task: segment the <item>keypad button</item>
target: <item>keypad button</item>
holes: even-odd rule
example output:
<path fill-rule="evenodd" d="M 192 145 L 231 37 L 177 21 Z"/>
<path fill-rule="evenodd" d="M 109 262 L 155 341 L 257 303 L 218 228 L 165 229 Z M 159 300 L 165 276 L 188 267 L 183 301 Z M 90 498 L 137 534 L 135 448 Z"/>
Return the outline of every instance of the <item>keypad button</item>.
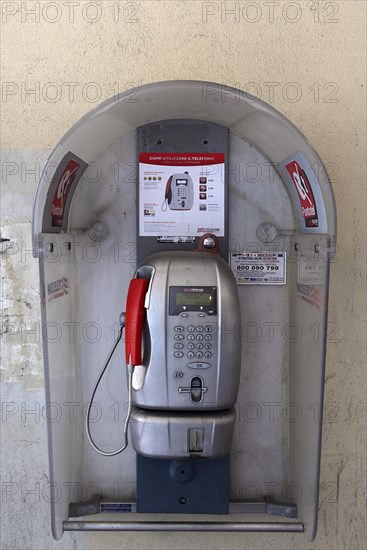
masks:
<path fill-rule="evenodd" d="M 183 352 L 177 351 L 174 353 L 174 357 L 179 358 L 183 357 L 184 353 L 183 355 Z"/>
<path fill-rule="evenodd" d="M 204 354 L 205 358 L 209 359 L 210 357 L 211 359 L 212 355 L 210 351 L 206 351 Z"/>
<path fill-rule="evenodd" d="M 205 349 L 208 350 L 212 349 L 212 344 L 210 343 L 205 343 L 204 346 Z"/>
<path fill-rule="evenodd" d="M 200 333 L 203 332 L 203 327 L 202 325 L 198 325 L 196 328 L 196 331 Z"/>
<path fill-rule="evenodd" d="M 213 327 L 211 325 L 207 325 L 204 327 L 204 331 L 207 333 L 213 332 Z"/>
<path fill-rule="evenodd" d="M 190 350 L 194 349 L 195 345 L 196 344 L 194 344 L 190 342 L 190 343 L 187 344 L 187 348 Z"/>
<path fill-rule="evenodd" d="M 212 340 L 212 336 L 210 334 L 206 334 L 205 337 L 205 341 L 210 341 Z"/>
<path fill-rule="evenodd" d="M 206 314 L 204 313 L 199 313 L 198 316 L 201 317 L 206 317 Z"/>
<path fill-rule="evenodd" d="M 203 344 L 200 342 L 196 344 L 196 348 L 199 350 L 203 349 Z"/>
<path fill-rule="evenodd" d="M 193 362 L 186 365 L 190 368 L 197 369 L 203 369 L 210 368 L 211 366 L 211 364 L 206 362 Z"/>
<path fill-rule="evenodd" d="M 187 327 L 188 332 L 192 333 L 193 332 L 195 331 L 195 327 L 191 325 Z"/>
<path fill-rule="evenodd" d="M 188 317 L 188 313 L 183 312 L 183 313 L 180 314 L 181 317 Z"/>
<path fill-rule="evenodd" d="M 189 334 L 187 337 L 188 340 L 191 341 L 195 339 L 195 336 L 193 334 Z"/>
<path fill-rule="evenodd" d="M 203 353 L 200 351 L 199 350 L 196 354 L 197 359 L 198 358 L 202 358 L 203 357 Z"/>
<path fill-rule="evenodd" d="M 175 340 L 183 340 L 184 338 L 184 336 L 180 334 L 176 335 L 174 337 Z"/>
<path fill-rule="evenodd" d="M 195 352 L 190 351 L 187 353 L 187 357 L 189 358 L 193 358 L 195 354 L 193 353 Z"/>
<path fill-rule="evenodd" d="M 203 335 L 199 334 L 196 336 L 196 338 L 198 341 L 202 341 L 203 339 Z"/>
<path fill-rule="evenodd" d="M 182 343 L 175 343 L 174 346 L 175 349 L 180 349 L 184 348 L 184 344 Z"/>
<path fill-rule="evenodd" d="M 174 329 L 176 332 L 182 332 L 184 331 L 184 327 L 182 326 L 175 326 Z"/>

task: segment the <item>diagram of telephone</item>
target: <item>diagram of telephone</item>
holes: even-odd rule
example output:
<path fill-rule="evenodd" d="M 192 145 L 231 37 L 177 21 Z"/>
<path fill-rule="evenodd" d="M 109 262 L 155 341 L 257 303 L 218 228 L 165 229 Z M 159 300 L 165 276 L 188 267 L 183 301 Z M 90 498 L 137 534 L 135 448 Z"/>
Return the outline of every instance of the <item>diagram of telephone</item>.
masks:
<path fill-rule="evenodd" d="M 167 181 L 164 200 L 162 207 L 162 211 L 167 211 L 167 206 L 172 210 L 191 210 L 193 206 L 194 192 L 192 179 L 187 171 L 186 172 L 173 174 Z"/>
<path fill-rule="evenodd" d="M 125 313 L 121 317 L 121 333 L 125 329 L 125 352 L 128 371 L 129 405 L 125 428 L 125 445 L 113 453 L 106 453 L 96 446 L 90 433 L 89 419 L 87 423 L 87 431 L 91 445 L 102 454 L 113 456 L 127 447 L 127 426 L 132 412 L 135 420 L 130 425 L 132 444 L 136 452 L 146 457 L 159 458 L 219 457 L 228 454 L 235 422 L 234 406 L 239 386 L 241 358 L 241 341 L 239 337 L 240 311 L 237 288 L 231 269 L 216 251 L 160 251 L 150 256 L 138 267 L 129 287 Z M 90 404 L 93 400 L 99 383 L 117 345 L 118 340 L 107 359 L 93 391 Z"/>

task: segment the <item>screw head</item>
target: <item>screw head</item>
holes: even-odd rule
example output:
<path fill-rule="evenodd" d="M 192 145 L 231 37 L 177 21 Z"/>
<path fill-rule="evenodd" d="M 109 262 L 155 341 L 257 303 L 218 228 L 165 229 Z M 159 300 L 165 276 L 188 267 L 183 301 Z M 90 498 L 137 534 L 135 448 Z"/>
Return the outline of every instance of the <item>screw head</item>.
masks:
<path fill-rule="evenodd" d="M 212 249 L 214 248 L 216 244 L 214 239 L 212 238 L 214 237 L 206 237 L 203 242 L 203 246 L 208 249 Z"/>

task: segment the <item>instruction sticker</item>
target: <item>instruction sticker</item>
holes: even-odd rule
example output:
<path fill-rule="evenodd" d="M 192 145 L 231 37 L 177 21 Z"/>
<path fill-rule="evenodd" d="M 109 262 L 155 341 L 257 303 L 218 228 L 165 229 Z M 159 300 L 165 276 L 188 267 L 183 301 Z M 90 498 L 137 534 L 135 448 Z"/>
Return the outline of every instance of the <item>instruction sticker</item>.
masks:
<path fill-rule="evenodd" d="M 240 253 L 230 252 L 230 265 L 236 280 L 237 284 L 256 284 L 281 285 L 286 283 L 286 252 L 258 252 Z"/>
<path fill-rule="evenodd" d="M 324 255 L 320 253 L 311 252 L 307 252 L 301 254 L 299 258 L 298 269 L 298 283 L 305 285 L 324 284 L 325 280 L 326 272 L 326 263 Z"/>
<path fill-rule="evenodd" d="M 225 224 L 224 186 L 225 174 L 224 153 L 144 153 L 139 154 L 139 236 L 159 237 L 163 243 L 166 238 L 171 242 L 174 237 L 191 237 L 199 236 L 207 232 L 214 233 L 218 236 L 224 236 Z"/>
<path fill-rule="evenodd" d="M 103 513 L 125 513 L 136 512 L 136 507 L 135 503 L 105 502 L 101 502 L 100 505 L 100 512 Z"/>

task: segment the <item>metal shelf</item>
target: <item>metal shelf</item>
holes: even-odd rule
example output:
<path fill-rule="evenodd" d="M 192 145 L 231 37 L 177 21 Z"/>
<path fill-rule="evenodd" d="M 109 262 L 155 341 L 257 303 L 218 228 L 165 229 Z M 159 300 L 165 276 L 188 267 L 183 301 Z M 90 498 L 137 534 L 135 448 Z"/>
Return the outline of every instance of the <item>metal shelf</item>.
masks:
<path fill-rule="evenodd" d="M 180 532 L 285 532 L 302 533 L 304 529 L 303 523 L 297 522 L 212 522 L 175 522 L 141 521 L 126 522 L 116 521 L 72 521 L 68 520 L 63 522 L 63 530 L 66 531 L 159 531 Z"/>

